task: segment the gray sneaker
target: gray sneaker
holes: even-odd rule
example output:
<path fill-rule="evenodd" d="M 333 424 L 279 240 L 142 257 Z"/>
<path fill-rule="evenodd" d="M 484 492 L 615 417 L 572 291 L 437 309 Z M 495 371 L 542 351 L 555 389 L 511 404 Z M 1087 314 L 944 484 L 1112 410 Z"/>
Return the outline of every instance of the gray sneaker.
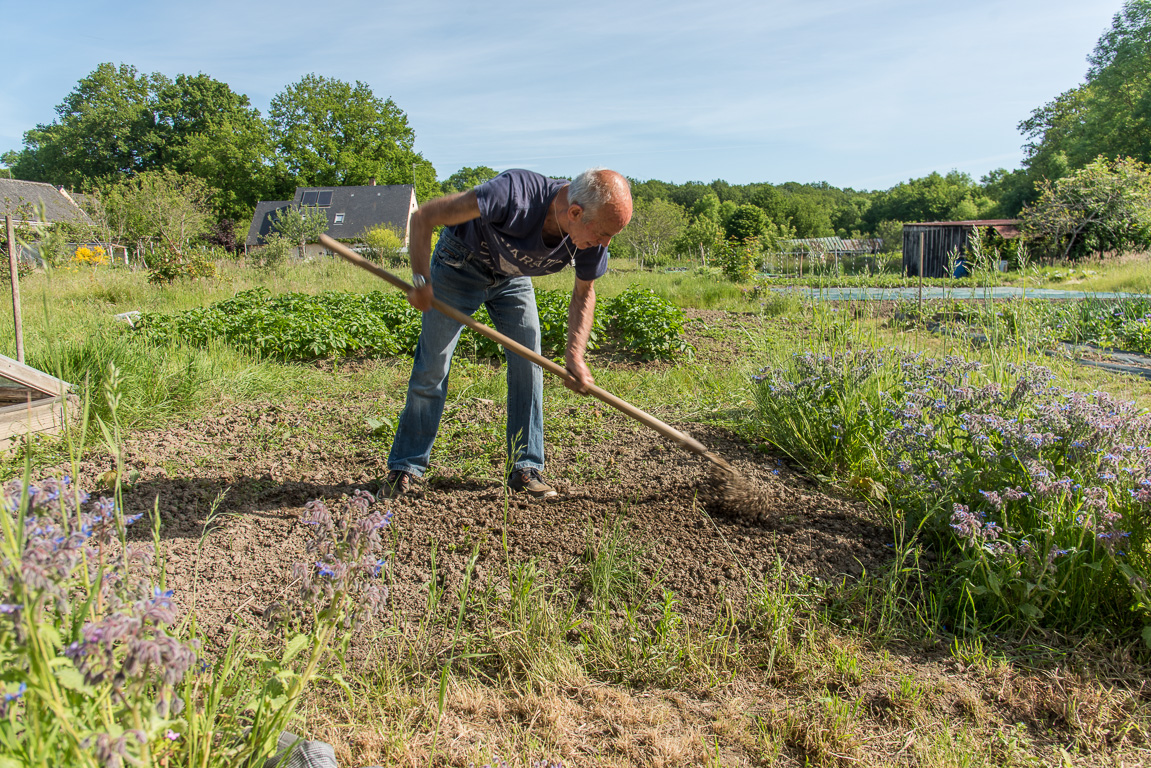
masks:
<path fill-rule="evenodd" d="M 555 489 L 542 480 L 539 470 L 532 468 L 515 469 L 508 480 L 507 486 L 514 492 L 524 492 L 535 498 L 543 498 L 554 497 L 558 495 Z"/>

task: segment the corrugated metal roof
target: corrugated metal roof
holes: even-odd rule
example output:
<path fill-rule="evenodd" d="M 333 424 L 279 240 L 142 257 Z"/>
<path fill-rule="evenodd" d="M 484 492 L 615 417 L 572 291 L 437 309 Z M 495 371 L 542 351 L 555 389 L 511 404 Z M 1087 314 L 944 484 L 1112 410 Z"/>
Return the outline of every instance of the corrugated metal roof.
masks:
<path fill-rule="evenodd" d="M 905 224 L 905 226 L 934 227 L 962 226 L 967 227 L 987 227 L 995 229 L 999 235 L 1007 239 L 1020 236 L 1019 221 L 1010 219 L 997 219 L 993 220 L 973 220 L 942 222 L 921 222 Z"/>
<path fill-rule="evenodd" d="M 816 251 L 828 253 L 876 253 L 882 248 L 882 241 L 876 238 L 868 239 L 846 239 L 835 237 L 827 237 L 823 238 L 803 238 L 784 241 L 787 246 L 797 249 L 801 248 L 811 251 Z"/>

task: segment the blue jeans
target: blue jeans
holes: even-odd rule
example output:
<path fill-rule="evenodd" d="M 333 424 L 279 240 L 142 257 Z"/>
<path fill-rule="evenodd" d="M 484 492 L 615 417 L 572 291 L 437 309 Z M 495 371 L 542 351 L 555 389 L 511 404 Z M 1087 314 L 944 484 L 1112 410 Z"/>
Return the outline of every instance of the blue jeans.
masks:
<path fill-rule="evenodd" d="M 473 260 L 470 248 L 444 229 L 439 239 L 431 263 L 431 283 L 436 298 L 470 316 L 484 303 L 498 331 L 529 348 L 540 353 L 539 320 L 532 283 L 529 277 L 506 277 L 495 275 L 487 266 Z M 443 412 L 452 357 L 463 326 L 434 309 L 424 312 L 405 406 L 398 425 L 388 461 L 388 470 L 401 470 L 420 476 L 424 475 Z M 513 469 L 544 469 L 542 368 L 510 352 L 507 356 L 507 449 Z"/>

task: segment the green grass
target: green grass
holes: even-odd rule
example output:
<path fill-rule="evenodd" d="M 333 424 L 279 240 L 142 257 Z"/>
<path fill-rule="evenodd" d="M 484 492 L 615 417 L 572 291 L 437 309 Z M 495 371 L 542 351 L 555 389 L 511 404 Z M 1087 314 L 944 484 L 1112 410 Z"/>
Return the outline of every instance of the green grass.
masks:
<path fill-rule="evenodd" d="M 1151 294 L 1151 264 L 1148 255 L 1144 254 L 1118 261 L 1114 260 L 1097 261 L 1089 260 L 1072 265 L 1046 266 L 1037 270 L 1040 284 L 1044 287 L 1060 288 L 1105 293 L 1113 292 Z"/>

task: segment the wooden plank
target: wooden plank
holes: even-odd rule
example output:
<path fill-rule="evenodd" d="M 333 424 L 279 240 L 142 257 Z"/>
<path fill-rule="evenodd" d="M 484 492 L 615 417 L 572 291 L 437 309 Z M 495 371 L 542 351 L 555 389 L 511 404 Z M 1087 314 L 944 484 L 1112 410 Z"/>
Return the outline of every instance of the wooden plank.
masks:
<path fill-rule="evenodd" d="M 58 396 L 52 397 L 41 395 L 29 403 L 28 401 L 0 407 L 0 423 L 4 423 L 9 420 L 14 416 L 18 418 L 21 413 L 26 411 L 30 407 L 34 408 L 52 402 L 58 402 L 62 399 Z"/>
<path fill-rule="evenodd" d="M 0 430 L 6 425 L 14 424 L 29 418 L 29 413 L 34 415 L 52 411 L 61 405 L 63 399 L 58 398 L 47 398 L 28 404 L 22 404 L 0 408 Z"/>
<path fill-rule="evenodd" d="M 0 355 L 0 375 L 19 383 L 50 395 L 56 396 L 60 395 L 62 390 L 67 391 L 71 389 L 71 385 L 48 374 L 26 365 L 4 355 Z"/>
<path fill-rule="evenodd" d="M 57 434 L 62 431 L 64 424 L 63 404 L 60 398 L 52 398 L 30 408 L 25 408 L 22 414 L 12 412 L 0 415 L 0 449 L 7 449 L 13 446 L 20 438 L 29 434 Z"/>
<path fill-rule="evenodd" d="M 0 407 L 16 404 L 26 404 L 30 401 L 43 399 L 43 393 L 24 387 L 0 387 Z"/>

